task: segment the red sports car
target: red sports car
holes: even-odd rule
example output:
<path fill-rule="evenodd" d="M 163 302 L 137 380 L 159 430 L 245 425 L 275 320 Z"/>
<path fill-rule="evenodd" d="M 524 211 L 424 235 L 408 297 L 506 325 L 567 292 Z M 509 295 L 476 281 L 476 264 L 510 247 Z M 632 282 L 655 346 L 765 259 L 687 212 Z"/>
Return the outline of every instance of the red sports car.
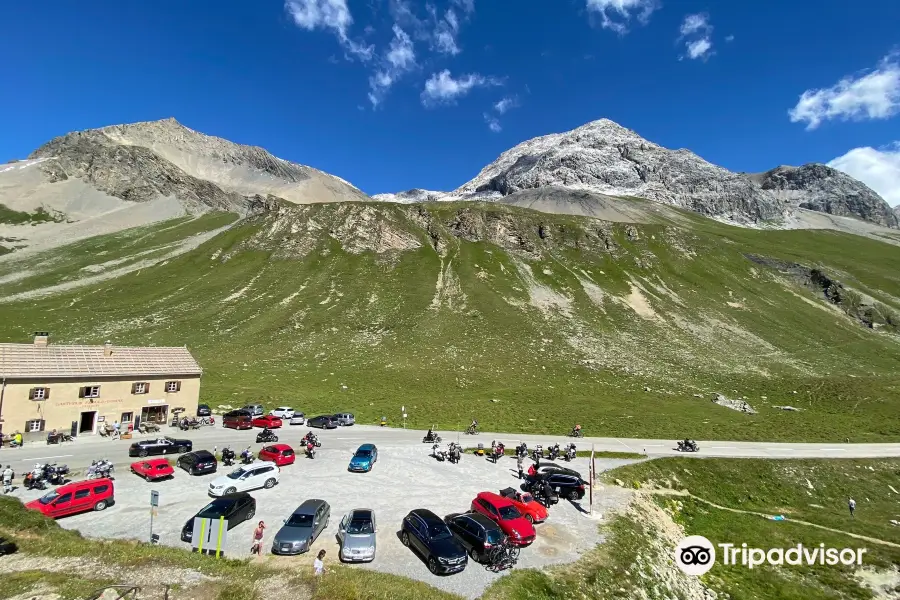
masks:
<path fill-rule="evenodd" d="M 535 500 L 530 493 L 517 491 L 513 488 L 507 488 L 500 491 L 500 495 L 508 499 L 524 516 L 528 520 L 532 523 L 542 523 L 548 518 L 549 514 L 547 508 Z"/>
<path fill-rule="evenodd" d="M 139 461 L 131 464 L 130 467 L 131 471 L 137 475 L 142 477 L 148 481 L 156 480 L 172 476 L 174 475 L 174 469 L 165 458 L 157 458 L 143 461 Z"/>
<path fill-rule="evenodd" d="M 278 428 L 282 427 L 282 420 L 278 418 L 271 415 L 264 415 L 254 418 L 252 421 L 252 425 L 255 427 L 259 427 L 263 428 L 267 427 L 270 429 Z"/>
<path fill-rule="evenodd" d="M 259 453 L 259 460 L 273 462 L 279 467 L 295 463 L 295 451 L 287 444 L 274 444 L 263 448 Z"/>
<path fill-rule="evenodd" d="M 486 516 L 495 522 L 507 536 L 511 545 L 524 547 L 530 545 L 535 540 L 535 531 L 532 523 L 528 521 L 510 500 L 493 492 L 480 492 L 471 503 L 472 510 Z"/>

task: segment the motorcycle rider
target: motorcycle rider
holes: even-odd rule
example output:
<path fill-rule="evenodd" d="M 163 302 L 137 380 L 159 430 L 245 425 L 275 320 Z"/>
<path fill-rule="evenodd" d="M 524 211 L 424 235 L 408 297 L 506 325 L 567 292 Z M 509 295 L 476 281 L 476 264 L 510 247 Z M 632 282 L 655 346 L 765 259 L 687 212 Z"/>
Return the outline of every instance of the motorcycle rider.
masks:
<path fill-rule="evenodd" d="M 315 446 L 312 440 L 311 439 L 307 441 L 306 450 L 307 456 L 311 458 L 314 458 Z"/>
<path fill-rule="evenodd" d="M 242 461 L 246 464 L 252 463 L 253 455 L 251 450 L 251 446 L 248 446 L 241 454 Z"/>
<path fill-rule="evenodd" d="M 574 428 L 573 429 L 573 433 L 576 437 L 580 437 L 580 435 L 582 432 L 582 427 L 580 424 L 576 424 Z"/>
<path fill-rule="evenodd" d="M 471 429 L 472 433 L 476 433 L 477 431 L 478 424 L 477 419 L 473 419 L 473 420 L 470 426 L 470 431 Z"/>
<path fill-rule="evenodd" d="M 2 474 L 4 493 L 11 493 L 13 488 L 12 481 L 14 477 L 14 472 L 11 467 L 11 465 L 7 465 Z"/>

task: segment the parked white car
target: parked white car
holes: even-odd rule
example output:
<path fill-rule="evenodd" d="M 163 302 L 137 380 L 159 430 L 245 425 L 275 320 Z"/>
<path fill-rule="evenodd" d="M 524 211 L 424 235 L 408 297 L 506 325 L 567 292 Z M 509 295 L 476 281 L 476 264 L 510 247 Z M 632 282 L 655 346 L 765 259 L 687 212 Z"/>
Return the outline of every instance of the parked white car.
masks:
<path fill-rule="evenodd" d="M 208 493 L 212 496 L 219 496 L 261 488 L 270 489 L 278 483 L 280 476 L 280 469 L 273 462 L 265 461 L 257 461 L 248 465 L 241 465 L 230 473 L 216 478 L 209 485 Z"/>
<path fill-rule="evenodd" d="M 293 417 L 295 412 L 293 408 L 287 407 L 278 407 L 269 412 L 270 415 L 277 417 L 281 419 L 289 419 Z"/>
<path fill-rule="evenodd" d="M 289 425 L 304 425 L 306 421 L 305 414 L 302 412 L 295 412 L 292 417 L 290 417 L 289 421 Z"/>

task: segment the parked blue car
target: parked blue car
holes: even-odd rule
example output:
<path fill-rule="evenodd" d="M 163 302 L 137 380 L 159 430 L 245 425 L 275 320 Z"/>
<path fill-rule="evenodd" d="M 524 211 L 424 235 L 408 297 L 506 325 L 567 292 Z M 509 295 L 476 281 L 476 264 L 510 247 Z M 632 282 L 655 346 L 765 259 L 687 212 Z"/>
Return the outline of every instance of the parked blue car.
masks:
<path fill-rule="evenodd" d="M 373 444 L 362 444 L 357 450 L 350 462 L 348 470 L 352 472 L 369 472 L 372 468 L 377 460 L 378 454 L 377 447 Z"/>

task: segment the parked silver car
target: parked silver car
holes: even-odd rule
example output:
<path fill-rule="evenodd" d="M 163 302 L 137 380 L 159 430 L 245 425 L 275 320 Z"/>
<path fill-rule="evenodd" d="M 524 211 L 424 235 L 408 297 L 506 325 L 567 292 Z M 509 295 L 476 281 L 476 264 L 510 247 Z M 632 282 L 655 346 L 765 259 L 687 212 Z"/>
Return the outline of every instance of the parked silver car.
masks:
<path fill-rule="evenodd" d="M 262 404 L 250 404 L 243 407 L 243 410 L 250 412 L 253 417 L 260 416 L 264 414 L 264 410 Z"/>
<path fill-rule="evenodd" d="M 353 413 L 338 413 L 334 415 L 334 417 L 340 426 L 350 426 L 355 424 L 355 419 Z"/>
<path fill-rule="evenodd" d="M 376 527 L 374 511 L 370 509 L 359 508 L 352 510 L 345 515 L 340 524 L 337 536 L 340 544 L 340 560 L 347 562 L 370 562 L 374 560 L 376 549 Z"/>
<path fill-rule="evenodd" d="M 271 550 L 272 554 L 291 555 L 307 552 L 312 544 L 327 526 L 330 518 L 330 506 L 326 501 L 318 499 L 310 499 L 303 502 L 284 523 L 283 527 L 279 530 L 275 536 Z"/>

